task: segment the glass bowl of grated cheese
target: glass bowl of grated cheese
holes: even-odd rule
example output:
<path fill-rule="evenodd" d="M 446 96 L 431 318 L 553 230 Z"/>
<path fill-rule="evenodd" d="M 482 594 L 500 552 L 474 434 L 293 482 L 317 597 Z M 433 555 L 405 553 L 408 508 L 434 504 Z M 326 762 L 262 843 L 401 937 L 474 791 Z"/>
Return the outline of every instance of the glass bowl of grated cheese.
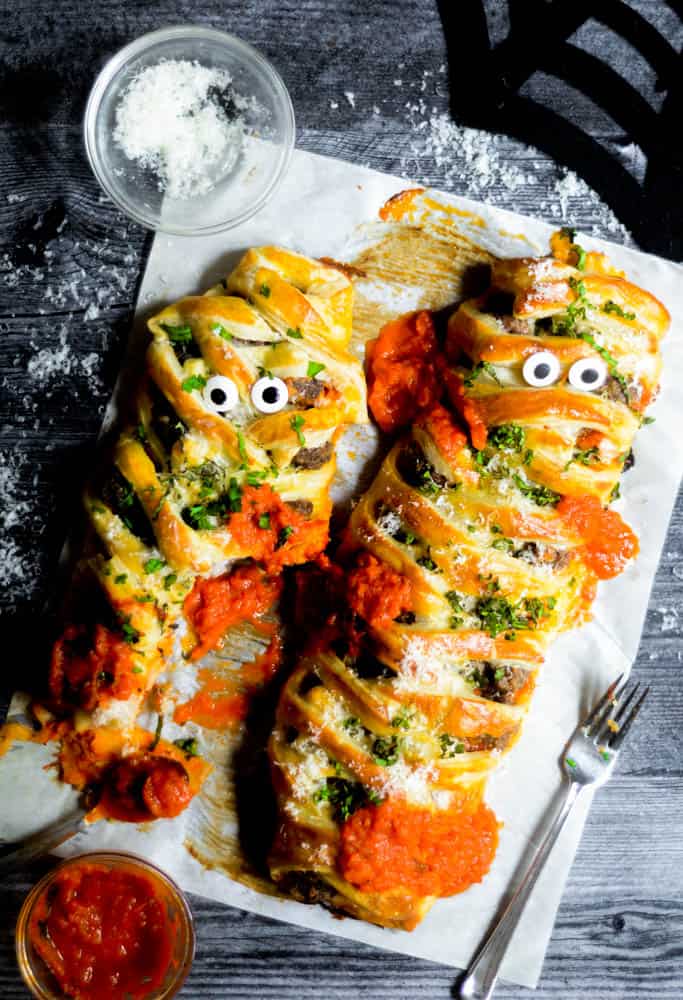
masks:
<path fill-rule="evenodd" d="M 224 32 L 208 28 L 191 26 L 166 28 L 142 36 L 118 52 L 105 65 L 94 84 L 86 107 L 84 129 L 86 150 L 92 169 L 106 194 L 129 216 L 148 228 L 172 234 L 198 236 L 220 232 L 244 222 L 262 208 L 280 184 L 290 160 L 295 138 L 294 113 L 287 89 L 274 67 L 250 45 Z"/>

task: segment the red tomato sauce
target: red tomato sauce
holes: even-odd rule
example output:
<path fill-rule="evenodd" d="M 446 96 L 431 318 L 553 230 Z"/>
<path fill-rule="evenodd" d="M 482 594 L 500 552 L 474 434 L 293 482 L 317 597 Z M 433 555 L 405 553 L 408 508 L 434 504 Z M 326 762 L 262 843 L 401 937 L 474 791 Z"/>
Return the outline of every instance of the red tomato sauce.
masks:
<path fill-rule="evenodd" d="M 462 375 L 443 366 L 442 375 L 451 403 L 468 425 L 473 446 L 479 450 L 485 449 L 488 435 L 487 426 L 480 409 L 475 399 L 468 396 Z"/>
<path fill-rule="evenodd" d="M 469 464 L 469 450 L 467 446 L 467 437 L 456 422 L 453 414 L 442 405 L 437 403 L 419 416 L 416 423 L 424 427 L 434 440 L 439 450 L 452 467 L 457 467 L 465 457 L 465 463 Z"/>
<path fill-rule="evenodd" d="M 368 403 L 374 419 L 383 431 L 391 433 L 410 423 L 419 411 L 437 401 L 441 393 L 437 378 L 436 361 L 439 351 L 431 315 L 427 310 L 406 315 L 384 326 L 376 339 L 367 343 L 366 354 L 368 393 Z"/>
<path fill-rule="evenodd" d="M 583 551 L 583 559 L 586 564 L 599 579 L 608 579 L 618 575 L 630 559 L 636 556 L 639 550 L 638 540 L 631 528 L 624 522 L 618 512 L 603 507 L 597 497 L 587 495 L 578 497 L 564 496 L 555 508 L 568 524 L 584 540 Z"/>
<path fill-rule="evenodd" d="M 199 677 L 202 687 L 190 700 L 178 706 L 174 712 L 174 721 L 180 725 L 192 721 L 208 729 L 221 730 L 234 726 L 246 717 L 249 700 L 246 694 L 237 691 L 237 681 L 230 681 L 218 676 L 210 669 L 199 671 Z"/>
<path fill-rule="evenodd" d="M 355 568 L 351 570 L 347 577 L 347 598 L 350 608 L 373 628 L 381 629 L 387 626 L 404 611 L 410 611 L 412 607 L 412 588 L 409 580 L 370 553 L 364 552 L 358 556 Z"/>
<path fill-rule="evenodd" d="M 76 705 L 87 711 L 91 711 L 113 699 L 127 700 L 135 689 L 131 648 L 122 638 L 99 623 L 93 630 L 85 626 L 75 625 L 68 626 L 61 637 L 54 643 L 49 673 L 49 688 L 51 696 L 59 706 Z"/>
<path fill-rule="evenodd" d="M 177 706 L 173 716 L 175 722 L 181 725 L 192 721 L 208 729 L 222 730 L 234 727 L 246 717 L 250 702 L 250 696 L 263 687 L 272 679 L 280 665 L 282 657 L 282 637 L 276 632 L 264 652 L 254 660 L 242 664 L 238 673 L 232 672 L 228 675 L 220 675 L 208 668 L 199 671 L 200 690 L 189 700 Z"/>
<path fill-rule="evenodd" d="M 260 567 L 250 564 L 238 568 L 223 576 L 197 580 L 184 602 L 184 612 L 197 635 L 198 641 L 190 656 L 191 661 L 198 659 L 220 642 L 229 627 L 253 618 L 269 609 L 278 598 L 282 585 L 281 580 L 268 578 Z"/>
<path fill-rule="evenodd" d="M 419 896 L 451 896 L 482 880 L 489 870 L 497 849 L 499 825 L 494 813 L 482 802 L 473 809 L 462 808 L 441 811 L 415 806 L 399 799 L 387 799 L 378 806 L 367 806 L 358 810 L 342 825 L 338 865 L 344 878 L 363 892 L 379 893 L 401 888 Z"/>
<path fill-rule="evenodd" d="M 326 520 L 309 520 L 294 510 L 268 485 L 264 484 L 257 487 L 246 486 L 242 492 L 241 511 L 231 514 L 228 525 L 230 533 L 244 554 L 265 565 L 267 571 L 274 574 L 284 566 L 307 562 L 323 551 L 328 541 L 328 524 Z"/>
<path fill-rule="evenodd" d="M 56 978 L 65 996 L 82 1000 L 118 1000 L 147 997 L 161 986 L 172 961 L 173 927 L 168 918 L 165 903 L 151 878 L 144 874 L 110 869 L 105 866 L 85 862 L 70 867 L 58 874 L 37 902 L 29 926 L 31 943 Z"/>
<path fill-rule="evenodd" d="M 180 762 L 171 758 L 152 754 L 143 754 L 136 756 L 128 757 L 114 763 L 104 775 L 104 786 L 102 796 L 102 807 L 107 816 L 127 822 L 142 822 L 154 819 L 176 817 L 187 807 L 193 796 L 188 773 Z"/>

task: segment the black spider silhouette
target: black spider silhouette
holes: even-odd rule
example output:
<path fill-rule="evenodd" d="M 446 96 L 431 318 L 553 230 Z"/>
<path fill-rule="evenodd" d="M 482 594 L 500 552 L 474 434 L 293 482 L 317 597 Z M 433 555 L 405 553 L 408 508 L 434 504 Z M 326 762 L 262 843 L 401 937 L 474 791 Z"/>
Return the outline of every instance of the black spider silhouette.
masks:
<path fill-rule="evenodd" d="M 539 148 L 584 178 L 606 201 L 644 249 L 676 259 L 683 258 L 683 213 L 680 201 L 683 184 L 683 146 L 681 138 L 683 115 L 683 58 L 664 35 L 636 9 L 622 0 L 571 0 L 438 0 L 449 52 L 451 110 L 456 119 L 466 125 L 504 133 Z M 565 84 L 571 86 L 604 111 L 642 152 L 648 163 L 642 179 L 636 178 L 601 142 L 552 108 L 560 105 Z M 657 90 L 666 93 L 659 111 L 610 64 L 567 40 L 591 18 L 626 43 L 613 61 L 623 67 L 629 57 L 629 46 L 636 50 L 657 74 Z M 536 72 L 544 73 L 545 103 L 519 92 Z M 506 36 L 495 42 L 490 39 L 487 11 L 506 18 Z M 683 21 L 682 0 L 662 0 L 662 5 Z M 614 57 L 614 44 L 608 48 Z"/>

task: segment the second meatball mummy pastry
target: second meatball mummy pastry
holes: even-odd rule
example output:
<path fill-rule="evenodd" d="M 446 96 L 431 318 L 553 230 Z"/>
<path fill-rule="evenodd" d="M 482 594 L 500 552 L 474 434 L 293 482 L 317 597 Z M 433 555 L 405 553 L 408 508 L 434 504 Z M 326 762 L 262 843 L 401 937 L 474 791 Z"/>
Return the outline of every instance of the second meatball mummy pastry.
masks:
<path fill-rule="evenodd" d="M 271 859 L 272 877 L 296 895 L 386 926 L 413 928 L 438 896 L 450 895 L 483 878 L 494 857 L 498 825 L 483 799 L 486 778 L 519 735 L 538 669 L 553 638 L 587 618 L 598 580 L 615 576 L 638 550 L 632 530 L 606 503 L 614 496 L 645 406 L 657 390 L 660 342 L 669 314 L 654 298 L 613 271 L 603 256 L 585 253 L 567 232 L 554 236 L 551 257 L 495 262 L 488 294 L 461 306 L 451 317 L 443 347 L 438 342 L 429 313 L 413 314 L 387 326 L 369 350 L 369 400 L 373 414 L 385 431 L 409 427 L 387 456 L 372 486 L 354 510 L 340 555 L 343 569 L 331 573 L 336 600 L 323 633 L 285 686 L 271 743 L 273 778 L 280 807 L 280 824 Z"/>

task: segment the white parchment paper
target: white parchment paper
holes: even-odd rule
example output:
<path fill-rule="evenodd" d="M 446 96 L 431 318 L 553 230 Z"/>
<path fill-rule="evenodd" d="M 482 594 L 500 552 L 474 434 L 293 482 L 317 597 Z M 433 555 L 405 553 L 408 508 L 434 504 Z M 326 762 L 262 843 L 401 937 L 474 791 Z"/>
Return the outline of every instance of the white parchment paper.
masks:
<path fill-rule="evenodd" d="M 504 898 L 517 867 L 530 847 L 560 788 L 559 755 L 579 716 L 617 673 L 628 669 L 636 654 L 650 592 L 683 469 L 683 267 L 608 243 L 581 237 L 581 244 L 592 249 L 604 249 L 629 278 L 660 297 L 672 314 L 672 327 L 664 346 L 664 372 L 660 397 L 651 411 L 657 423 L 643 428 L 637 438 L 635 468 L 624 478 L 619 508 L 640 537 L 641 554 L 620 578 L 602 585 L 591 624 L 559 639 L 548 658 L 521 738 L 490 783 L 487 798 L 504 825 L 497 859 L 487 879 L 460 896 L 438 902 L 422 924 L 411 933 L 381 929 L 352 919 L 339 921 L 320 908 L 257 893 L 215 871 L 205 870 L 186 849 L 183 838 L 189 814 L 141 828 L 101 822 L 60 849 L 63 855 L 104 848 L 131 850 L 163 866 L 185 889 L 257 913 L 454 966 L 466 966 Z M 140 321 L 162 304 L 207 287 L 226 274 L 246 247 L 276 242 L 311 255 L 348 259 L 387 198 L 410 185 L 406 180 L 299 151 L 284 182 L 270 204 L 252 220 L 226 234 L 196 240 L 156 235 L 139 295 L 138 314 Z M 590 805 L 587 799 L 578 808 L 548 864 L 505 960 L 502 977 L 520 985 L 536 986 L 564 886 Z M 66 808 L 73 795 L 45 771 L 46 748 L 18 743 L 0 762 L 0 839 L 12 839 L 44 825 Z M 456 206 L 485 220 L 472 232 L 474 238 L 490 249 L 507 255 L 546 251 L 550 226 L 528 218 L 448 195 Z M 348 478 L 338 492 L 349 494 Z M 10 712 L 20 712 L 21 702 L 16 700 Z M 15 792 L 21 780 L 21 799 Z"/>

